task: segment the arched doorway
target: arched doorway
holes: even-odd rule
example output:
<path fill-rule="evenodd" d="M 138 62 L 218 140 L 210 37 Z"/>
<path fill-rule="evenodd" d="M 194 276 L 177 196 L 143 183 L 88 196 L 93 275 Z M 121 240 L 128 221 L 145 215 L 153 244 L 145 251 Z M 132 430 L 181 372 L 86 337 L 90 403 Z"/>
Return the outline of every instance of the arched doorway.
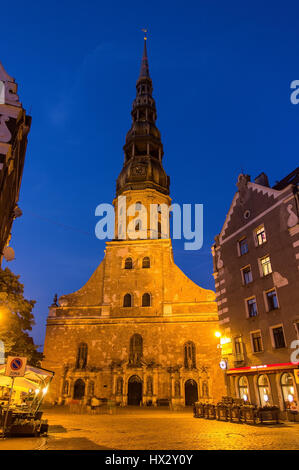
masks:
<path fill-rule="evenodd" d="M 197 383 L 192 379 L 190 379 L 185 382 L 185 405 L 188 406 L 192 406 L 198 399 L 198 390 Z"/>
<path fill-rule="evenodd" d="M 85 394 L 85 384 L 83 380 L 81 379 L 77 379 L 74 385 L 74 389 L 73 396 L 74 399 L 79 399 L 79 400 L 83 398 Z"/>
<path fill-rule="evenodd" d="M 139 406 L 142 399 L 142 382 L 139 376 L 135 375 L 134 375 L 129 378 L 128 385 L 128 405 L 132 405 Z"/>

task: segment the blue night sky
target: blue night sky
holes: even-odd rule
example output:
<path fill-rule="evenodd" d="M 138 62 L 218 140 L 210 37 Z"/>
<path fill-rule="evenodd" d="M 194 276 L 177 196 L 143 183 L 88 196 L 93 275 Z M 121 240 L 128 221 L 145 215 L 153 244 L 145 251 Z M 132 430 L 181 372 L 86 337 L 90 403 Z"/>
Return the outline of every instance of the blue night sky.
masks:
<path fill-rule="evenodd" d="M 25 2 L 16 0 L 12 6 L 7 2 L 1 6 L 1 60 L 8 73 L 17 79 L 21 101 L 32 119 L 19 204 L 24 215 L 14 222 L 12 242 L 17 258 L 8 264 L 11 270 L 21 276 L 27 298 L 36 299 L 34 337 L 38 344 L 43 344 L 48 308 L 56 292 L 60 295 L 75 291 L 84 284 L 103 258 L 104 243 L 96 239 L 94 229 L 97 219 L 94 214 L 96 206 L 103 202 L 111 202 L 115 194 L 115 182 L 123 163 L 122 147 L 130 124 L 131 105 L 134 98 L 143 45 L 142 27 L 149 28 L 148 53 L 158 115 L 157 124 L 161 132 L 164 146 L 164 166 L 171 179 L 171 195 L 175 203 L 204 203 L 204 246 L 199 252 L 184 251 L 182 241 L 174 244 L 175 261 L 188 276 L 203 287 L 213 288 L 212 263 L 210 248 L 215 235 L 220 231 L 235 191 L 237 178 L 242 169 L 253 178 L 263 171 L 268 174 L 271 186 L 298 166 L 299 107 L 290 103 L 290 82 L 299 78 L 299 7 L 296 1 L 287 2 L 214 0 L 177 2 L 173 1 L 79 1 Z"/>

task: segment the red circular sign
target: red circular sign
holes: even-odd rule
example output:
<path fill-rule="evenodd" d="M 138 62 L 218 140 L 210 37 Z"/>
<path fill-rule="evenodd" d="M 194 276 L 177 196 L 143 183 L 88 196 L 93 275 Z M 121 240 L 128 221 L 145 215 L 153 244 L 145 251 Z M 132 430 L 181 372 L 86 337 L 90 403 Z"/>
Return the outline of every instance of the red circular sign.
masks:
<path fill-rule="evenodd" d="M 21 369 L 23 364 L 23 363 L 22 359 L 18 358 L 14 358 L 11 362 L 10 364 L 10 368 L 15 371 L 17 371 Z"/>

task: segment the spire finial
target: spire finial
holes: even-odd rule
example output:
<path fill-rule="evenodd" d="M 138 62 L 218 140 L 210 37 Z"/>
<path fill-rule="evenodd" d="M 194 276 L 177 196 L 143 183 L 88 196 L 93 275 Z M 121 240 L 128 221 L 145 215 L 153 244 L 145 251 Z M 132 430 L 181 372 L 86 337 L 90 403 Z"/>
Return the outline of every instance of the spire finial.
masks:
<path fill-rule="evenodd" d="M 149 69 L 149 67 L 147 53 L 146 43 L 148 35 L 148 30 L 146 29 L 142 29 L 142 30 L 144 33 L 144 47 L 142 61 L 141 65 L 140 74 L 139 78 L 144 77 L 150 78 Z"/>

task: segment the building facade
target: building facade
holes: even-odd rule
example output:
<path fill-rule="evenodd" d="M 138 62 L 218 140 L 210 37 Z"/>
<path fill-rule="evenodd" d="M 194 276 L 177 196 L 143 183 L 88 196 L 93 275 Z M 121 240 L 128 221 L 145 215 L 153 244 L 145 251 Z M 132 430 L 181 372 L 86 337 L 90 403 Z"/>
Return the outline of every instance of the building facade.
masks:
<path fill-rule="evenodd" d="M 27 136 L 29 132 L 31 124 L 31 117 L 27 115 L 20 102 L 17 93 L 17 85 L 14 79 L 8 75 L 0 62 L 0 267 L 4 255 L 9 260 L 14 257 L 12 248 L 8 246 L 10 239 L 12 226 L 14 219 L 22 214 L 20 209 L 17 204 L 18 202 L 23 170 L 27 144 Z"/>
<path fill-rule="evenodd" d="M 294 408 L 298 405 L 299 375 L 298 363 L 299 359 L 299 347 L 299 299 L 299 206 L 298 195 L 299 167 L 271 188 L 264 172 L 251 183 L 249 175 L 240 174 L 237 184 L 238 190 L 234 197 L 221 232 L 215 239 L 215 243 L 212 247 L 216 293 L 221 330 L 222 355 L 227 367 L 226 373 L 228 394 L 245 399 L 260 406 L 270 404 L 279 406 L 282 412 L 289 408 Z"/>
<path fill-rule="evenodd" d="M 170 206 L 169 181 L 162 164 L 163 150 L 160 133 L 156 125 L 156 108 L 152 93 L 152 81 L 149 74 L 148 60 L 145 41 L 140 74 L 136 87 L 137 91 L 132 110 L 132 126 L 127 134 L 124 149 L 124 164 L 117 181 L 114 204 L 116 217 L 114 240 L 106 243 L 104 259 L 86 284 L 78 292 L 60 297 L 58 305 L 51 305 L 48 319 L 44 351 L 45 359 L 43 366 L 55 372 L 49 396 L 50 400 L 68 403 L 74 400 L 85 403 L 93 396 L 103 400 L 111 399 L 121 405 L 154 405 L 165 403 L 176 405 L 190 405 L 199 398 L 214 401 L 220 399 L 224 392 L 224 381 L 219 378 L 219 366 L 220 354 L 214 334 L 218 327 L 217 307 L 214 292 L 203 289 L 191 281 L 174 263 L 171 239 L 165 236 L 160 208 Z M 147 224 L 153 203 L 157 208 L 156 230 Z M 125 198 L 127 206 L 134 207 L 134 214 L 126 210 L 120 202 Z M 137 232 L 136 240 L 128 236 L 130 230 Z"/>

